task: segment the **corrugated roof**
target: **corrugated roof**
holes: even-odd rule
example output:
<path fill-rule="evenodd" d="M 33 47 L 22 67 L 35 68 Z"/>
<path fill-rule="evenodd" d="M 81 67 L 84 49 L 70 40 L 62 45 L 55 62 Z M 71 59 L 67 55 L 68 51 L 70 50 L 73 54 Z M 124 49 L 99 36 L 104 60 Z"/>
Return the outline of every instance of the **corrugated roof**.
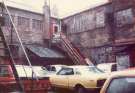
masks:
<path fill-rule="evenodd" d="M 65 56 L 57 51 L 56 50 L 48 49 L 50 48 L 45 48 L 41 46 L 33 45 L 28 45 L 27 47 L 30 51 L 34 53 L 40 57 L 51 58 L 64 58 Z"/>

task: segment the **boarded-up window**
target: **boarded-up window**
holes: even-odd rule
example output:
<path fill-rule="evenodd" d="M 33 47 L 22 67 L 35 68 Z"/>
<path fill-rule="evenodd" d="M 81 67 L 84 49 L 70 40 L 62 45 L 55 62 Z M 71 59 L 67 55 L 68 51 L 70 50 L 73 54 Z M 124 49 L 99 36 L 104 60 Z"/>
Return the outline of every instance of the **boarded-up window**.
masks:
<path fill-rule="evenodd" d="M 97 28 L 102 27 L 106 26 L 105 25 L 105 13 L 103 12 L 99 12 L 97 13 L 96 14 L 96 26 Z"/>
<path fill-rule="evenodd" d="M 34 19 L 32 21 L 32 25 L 33 29 L 42 30 L 42 21 Z"/>
<path fill-rule="evenodd" d="M 127 24 L 132 24 L 134 21 L 133 12 L 131 8 L 129 9 L 123 10 L 116 13 L 115 14 L 115 19 L 117 27 L 120 27 Z"/>
<path fill-rule="evenodd" d="M 18 16 L 18 26 L 23 26 L 27 28 L 29 28 L 30 24 L 30 22 L 29 18 L 22 17 Z"/>

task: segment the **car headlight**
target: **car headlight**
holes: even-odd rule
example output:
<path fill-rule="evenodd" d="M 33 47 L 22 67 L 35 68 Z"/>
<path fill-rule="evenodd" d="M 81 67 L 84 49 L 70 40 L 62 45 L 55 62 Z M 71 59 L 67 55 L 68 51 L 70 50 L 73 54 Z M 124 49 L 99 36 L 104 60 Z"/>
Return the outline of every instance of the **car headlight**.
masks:
<path fill-rule="evenodd" d="M 97 87 L 102 87 L 106 80 L 107 79 L 101 79 L 103 80 L 98 80 L 97 83 Z"/>

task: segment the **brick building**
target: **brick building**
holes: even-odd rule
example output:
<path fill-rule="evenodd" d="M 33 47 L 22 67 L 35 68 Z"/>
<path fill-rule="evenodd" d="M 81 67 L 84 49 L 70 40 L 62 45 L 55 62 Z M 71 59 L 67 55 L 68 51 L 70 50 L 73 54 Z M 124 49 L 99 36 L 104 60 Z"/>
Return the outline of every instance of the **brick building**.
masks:
<path fill-rule="evenodd" d="M 107 3 L 81 12 L 67 17 L 63 19 L 62 20 L 63 28 L 63 32 L 67 34 L 68 38 L 82 51 L 84 55 L 92 59 L 95 64 L 110 62 L 117 62 L 119 66 L 122 69 L 131 66 L 135 66 L 135 62 L 134 58 L 135 50 L 134 42 L 135 34 L 134 30 L 135 30 L 135 0 L 109 0 L 111 1 Z"/>
<path fill-rule="evenodd" d="M 21 39 L 27 52 L 28 52 L 30 59 L 32 62 L 32 64 L 39 65 L 47 65 L 51 63 L 53 64 L 58 63 L 62 63 L 65 58 L 68 62 L 68 60 L 63 53 L 56 50 L 57 49 L 52 49 L 48 48 L 49 42 L 52 37 L 53 33 L 57 30 L 54 28 L 57 28 L 59 24 L 58 23 L 58 19 L 54 17 L 51 17 L 50 19 L 50 12 L 49 7 L 45 2 L 42 13 L 41 11 L 36 11 L 29 9 L 21 8 L 17 6 L 19 5 L 13 6 L 8 5 L 8 9 L 11 15 L 13 21 Z M 11 48 L 13 55 L 16 60 L 16 63 L 27 64 L 25 59 L 27 58 L 24 56 L 24 52 L 23 52 L 14 29 L 11 23 L 10 17 L 9 16 L 5 8 L 4 7 L 4 12 L 5 24 L 2 28 L 7 41 Z M 37 60 L 40 59 L 42 60 Z M 42 52 L 41 50 L 42 48 Z"/>
<path fill-rule="evenodd" d="M 79 47 L 80 49 L 84 54 L 86 56 L 90 58 L 96 63 L 100 63 L 108 61 L 109 62 L 113 62 L 114 60 L 112 59 L 113 55 L 111 54 L 112 48 L 111 46 L 110 46 L 112 42 L 111 37 L 110 30 L 111 28 L 108 22 L 108 13 L 109 15 L 112 11 L 111 3 L 108 3 L 106 4 L 92 8 L 89 9 L 84 11 L 70 16 L 63 19 L 62 18 L 62 23 L 66 29 L 62 31 L 65 32 L 70 40 L 77 46 L 75 47 Z"/>
<path fill-rule="evenodd" d="M 134 6 L 135 0 L 112 0 L 113 12 L 114 21 L 113 22 L 114 25 L 112 25 L 112 31 L 114 31 L 114 39 L 115 37 L 114 41 L 115 49 L 116 61 L 118 64 L 118 65 L 122 67 L 135 66 L 135 42 L 134 44 L 135 40 L 135 4 Z"/>
<path fill-rule="evenodd" d="M 110 62 L 117 62 L 119 66 L 123 68 L 131 66 L 135 66 L 135 44 L 134 46 L 135 38 L 135 31 L 134 33 L 135 27 L 135 0 L 109 0 L 109 2 L 102 5 L 91 8 L 86 10 L 67 17 L 61 19 L 62 23 L 62 30 L 72 42 L 75 46 L 79 48 L 85 56 L 90 58 L 93 62 L 95 64 Z M 8 6 L 11 13 L 14 22 L 18 30 L 22 40 L 25 45 L 33 45 L 33 44 L 45 46 L 49 45 L 48 41 L 49 42 L 53 33 L 57 33 L 57 32 L 59 28 L 59 23 L 57 18 L 50 17 L 52 18 L 50 19 L 48 18 L 49 14 L 45 14 L 50 12 L 48 7 L 44 6 L 43 13 L 36 12 L 24 9 L 16 8 Z M 8 41 L 14 43 L 12 44 L 17 44 L 17 40 L 14 31 L 11 35 L 11 25 L 8 17 L 5 14 L 6 18 L 6 26 L 3 27 L 4 31 L 7 35 Z M 19 52 L 22 49 L 18 49 Z M 21 52 L 18 54 L 21 55 Z M 47 23 L 51 22 L 51 24 Z"/>

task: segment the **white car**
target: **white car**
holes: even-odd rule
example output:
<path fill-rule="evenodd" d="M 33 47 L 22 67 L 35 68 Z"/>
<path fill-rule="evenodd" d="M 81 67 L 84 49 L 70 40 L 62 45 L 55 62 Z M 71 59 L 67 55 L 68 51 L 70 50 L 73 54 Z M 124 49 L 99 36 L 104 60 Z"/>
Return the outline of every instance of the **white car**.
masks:
<path fill-rule="evenodd" d="M 46 70 L 44 70 L 46 69 L 41 66 L 32 66 L 32 68 L 30 66 L 24 65 L 16 65 L 16 69 L 19 76 L 20 77 L 32 77 L 32 76 L 33 75 L 34 75 L 33 77 L 36 77 L 35 76 L 33 73 L 32 75 L 32 69 L 33 67 L 34 72 L 35 73 L 38 78 L 46 77 L 48 75 L 48 71 Z"/>
<path fill-rule="evenodd" d="M 100 63 L 102 64 L 98 64 L 97 67 L 98 68 L 105 72 L 111 73 L 109 72 L 117 71 L 117 64 L 115 63 Z"/>
<path fill-rule="evenodd" d="M 108 73 L 105 73 L 94 66 L 64 66 L 66 67 L 62 67 L 62 68 L 57 74 L 50 76 L 50 80 L 52 88 L 60 88 L 64 89 L 75 90 L 76 92 L 77 93 L 86 93 L 86 91 L 99 91 L 99 90 L 103 85 L 105 81 L 109 75 Z"/>

